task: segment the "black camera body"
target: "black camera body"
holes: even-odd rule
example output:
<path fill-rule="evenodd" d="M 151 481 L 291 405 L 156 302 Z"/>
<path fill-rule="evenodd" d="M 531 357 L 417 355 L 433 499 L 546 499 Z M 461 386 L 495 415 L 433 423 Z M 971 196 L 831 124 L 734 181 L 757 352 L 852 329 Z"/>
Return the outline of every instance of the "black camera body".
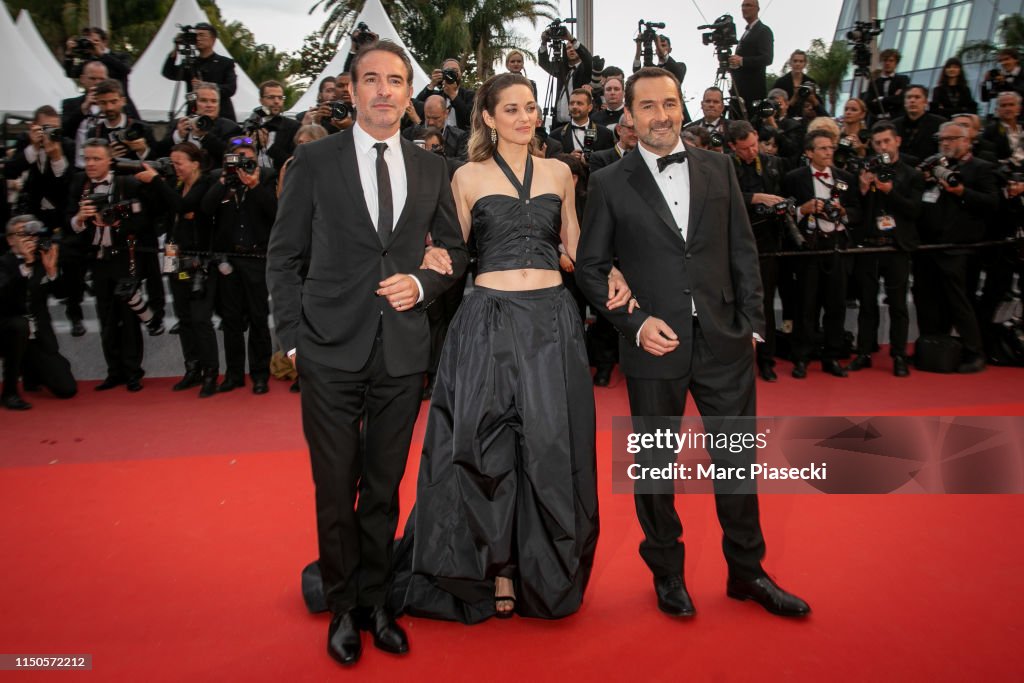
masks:
<path fill-rule="evenodd" d="M 930 174 L 935 182 L 944 181 L 951 187 L 958 187 L 962 182 L 962 178 L 960 173 L 956 169 L 951 167 L 948 159 L 940 153 L 929 157 L 919 164 L 918 169 L 925 173 Z"/>
<path fill-rule="evenodd" d="M 354 108 L 352 105 L 342 101 L 333 101 L 329 103 L 331 108 L 330 119 L 343 120 L 350 117 L 354 114 Z"/>
<path fill-rule="evenodd" d="M 179 33 L 174 36 L 174 43 L 180 48 L 196 47 L 198 35 L 195 28 L 191 25 L 179 26 Z"/>
<path fill-rule="evenodd" d="M 213 118 L 207 115 L 194 115 L 188 117 L 191 124 L 194 129 L 203 132 L 208 132 L 213 128 L 215 121 Z"/>
<path fill-rule="evenodd" d="M 448 68 L 442 70 L 442 79 L 444 83 L 449 84 L 459 84 L 460 80 L 459 72 L 456 69 Z"/>
<path fill-rule="evenodd" d="M 657 33 L 655 29 L 665 29 L 665 23 L 648 21 L 641 19 L 638 22 L 638 36 L 637 40 L 643 45 L 643 65 L 646 67 L 654 65 L 653 57 L 654 51 L 653 43 L 658 37 Z"/>
<path fill-rule="evenodd" d="M 359 22 L 352 33 L 351 37 L 353 45 L 358 49 L 364 46 L 375 42 L 379 37 L 374 33 L 365 22 Z"/>
<path fill-rule="evenodd" d="M 852 29 L 847 32 L 847 39 L 851 45 L 853 56 L 852 60 L 855 66 L 855 76 L 869 76 L 872 57 L 870 45 L 874 38 L 883 32 L 882 21 L 878 19 L 870 21 L 857 21 Z"/>
<path fill-rule="evenodd" d="M 568 28 L 562 24 L 576 24 L 576 18 L 569 18 L 563 19 L 557 18 L 544 30 L 552 42 L 549 51 L 549 59 L 551 63 L 561 63 L 564 59 L 565 42 L 571 36 Z"/>
<path fill-rule="evenodd" d="M 123 143 L 136 141 L 145 138 L 146 134 L 146 129 L 145 125 L 138 121 L 132 121 L 124 128 L 108 132 L 108 138 L 111 143 Z"/>
<path fill-rule="evenodd" d="M 23 224 L 22 231 L 27 237 L 33 237 L 37 239 L 37 249 L 42 252 L 47 252 L 51 249 L 53 245 L 61 241 L 61 234 L 59 229 L 55 230 L 47 227 L 40 220 L 30 220 Z"/>
<path fill-rule="evenodd" d="M 96 209 L 104 223 L 112 226 L 129 217 L 132 213 L 132 204 L 131 200 L 114 201 L 111 195 L 107 193 L 93 193 L 85 196 L 84 200 L 92 203 Z"/>
<path fill-rule="evenodd" d="M 726 136 L 722 133 L 718 131 L 711 131 L 709 135 L 709 140 L 708 144 L 710 148 L 724 148 L 726 143 Z"/>
<path fill-rule="evenodd" d="M 896 167 L 888 153 L 882 153 L 868 158 L 863 164 L 863 170 L 874 174 L 879 181 L 885 183 L 892 182 L 896 176 Z"/>
<path fill-rule="evenodd" d="M 753 206 L 753 211 L 755 215 L 765 217 L 779 217 L 787 215 L 795 215 L 796 205 L 795 199 L 791 197 L 772 205 L 757 204 Z"/>
<path fill-rule="evenodd" d="M 843 212 L 840 201 L 843 193 L 848 189 L 848 184 L 840 180 L 835 180 L 833 184 L 830 188 L 830 197 L 825 203 L 822 214 L 825 219 L 833 223 L 838 224 L 843 223 Z"/>
<path fill-rule="evenodd" d="M 269 131 L 275 131 L 279 130 L 281 124 L 278 116 L 272 114 L 269 108 L 262 105 L 255 108 L 252 113 L 242 124 L 242 126 L 246 134 L 251 136 L 257 131 L 263 129 Z"/>
<path fill-rule="evenodd" d="M 584 160 L 589 164 L 591 156 L 593 152 L 593 147 L 596 141 L 597 135 L 597 130 L 592 126 L 585 131 L 584 136 L 583 148 L 582 152 Z"/>
<path fill-rule="evenodd" d="M 714 45 L 719 48 L 731 48 L 738 44 L 736 25 L 731 14 L 726 14 L 717 18 L 714 23 L 705 25 L 698 26 L 696 30 L 708 31 L 702 34 L 702 41 L 703 45 Z"/>
<path fill-rule="evenodd" d="M 816 84 L 807 82 L 803 82 L 797 89 L 795 94 L 798 100 L 803 100 L 818 94 L 818 90 Z"/>
<path fill-rule="evenodd" d="M 49 141 L 60 142 L 63 140 L 63 132 L 61 127 L 44 125 L 41 127 L 44 135 Z"/>
<path fill-rule="evenodd" d="M 781 110 L 774 99 L 767 98 L 762 100 L 757 100 L 752 103 L 751 110 L 751 116 L 758 119 L 767 119 L 779 116 Z"/>
<path fill-rule="evenodd" d="M 239 171 L 251 174 L 257 170 L 258 164 L 257 160 L 242 154 L 234 153 L 224 154 L 222 169 L 222 173 L 225 184 L 228 188 L 236 190 L 242 188 L 244 184 L 239 175 Z"/>

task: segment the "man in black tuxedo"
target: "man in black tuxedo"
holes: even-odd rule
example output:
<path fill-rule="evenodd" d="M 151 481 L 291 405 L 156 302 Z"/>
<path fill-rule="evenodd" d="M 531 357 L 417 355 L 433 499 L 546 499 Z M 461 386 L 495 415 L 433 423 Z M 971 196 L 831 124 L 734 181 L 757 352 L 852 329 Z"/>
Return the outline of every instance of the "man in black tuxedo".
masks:
<path fill-rule="evenodd" d="M 247 130 L 254 130 L 253 137 L 258 151 L 258 162 L 265 168 L 277 170 L 291 157 L 295 148 L 295 136 L 301 124 L 293 118 L 284 115 L 284 103 L 285 97 L 283 85 L 277 81 L 269 80 L 261 83 L 259 87 L 260 103 L 263 110 L 260 114 L 254 113 L 245 123 Z"/>
<path fill-rule="evenodd" d="M 867 106 L 869 114 L 872 120 L 877 120 L 881 118 L 893 120 L 904 115 L 904 97 L 906 89 L 910 86 L 910 80 L 907 75 L 895 73 L 901 57 L 899 51 L 895 49 L 885 49 L 878 55 L 882 65 L 881 73 L 871 83 L 868 89 L 861 96 Z"/>
<path fill-rule="evenodd" d="M 727 123 L 725 117 L 724 95 L 721 89 L 713 86 L 704 91 L 701 102 L 702 118 L 689 123 L 685 128 L 703 128 L 712 133 L 718 133 L 724 140 L 727 136 Z"/>
<path fill-rule="evenodd" d="M 592 174 L 578 252 L 577 281 L 587 296 L 620 332 L 620 358 L 627 385 L 635 432 L 648 432 L 653 416 L 682 416 L 688 391 L 705 420 L 725 416 L 754 416 L 756 409 L 752 343 L 765 332 L 757 250 L 729 156 L 684 147 L 680 137 L 683 113 L 679 82 L 669 72 L 652 66 L 635 72 L 626 84 L 626 101 L 640 141 L 636 150 L 621 161 Z M 792 616 L 808 614 L 807 603 L 781 590 L 760 567 L 765 547 L 760 527 L 757 494 L 716 495 L 716 504 L 724 535 L 723 546 L 729 568 L 727 595 L 740 600 L 753 599 L 773 613 Z M 679 539 L 682 528 L 674 506 L 673 481 L 662 480 L 654 493 L 636 493 L 634 502 L 645 537 L 639 551 L 653 573 L 659 609 L 674 616 L 691 616 L 696 612 L 683 581 L 684 545 Z M 636 297 L 628 309 L 606 310 L 607 278 L 615 256 Z M 662 466 L 675 460 L 675 451 L 662 449 L 638 454 L 638 461 Z"/>
<path fill-rule="evenodd" d="M 872 367 L 870 355 L 876 346 L 880 319 L 878 299 L 879 279 L 884 279 L 890 322 L 890 353 L 895 377 L 909 376 L 906 354 L 909 326 L 909 316 L 907 298 L 911 265 L 911 252 L 916 249 L 920 241 L 917 230 L 924 184 L 922 174 L 900 158 L 900 139 L 894 125 L 888 121 L 881 121 L 871 128 L 871 145 L 876 155 L 888 154 L 896 175 L 885 182 L 872 173 L 862 170 L 858 179 L 862 202 L 862 224 L 857 236 L 857 244 L 875 247 L 895 247 L 895 252 L 857 254 L 854 259 L 853 278 L 859 303 L 857 343 L 857 356 L 848 366 L 847 370 L 854 371 Z"/>
<path fill-rule="evenodd" d="M 442 95 L 430 95 L 423 104 L 424 114 L 423 126 L 431 127 L 441 132 L 446 158 L 466 162 L 468 155 L 469 132 L 447 123 L 449 108 L 449 104 Z M 403 137 L 410 140 L 417 139 L 413 136 L 422 130 L 420 126 L 412 126 L 403 131 Z"/>
<path fill-rule="evenodd" d="M 905 89 L 903 98 L 905 114 L 893 121 L 902 140 L 900 151 L 919 160 L 923 160 L 939 151 L 935 137 L 940 127 L 945 120 L 941 117 L 927 112 L 928 90 L 925 86 L 912 84 Z"/>
<path fill-rule="evenodd" d="M 939 134 L 940 152 L 953 163 L 962 180 L 954 186 L 943 180 L 936 183 L 928 174 L 925 179 L 930 183 L 923 196 L 923 207 L 919 228 L 922 242 L 926 244 L 967 244 L 983 239 L 986 233 L 986 222 L 996 217 L 999 206 L 999 192 L 993 166 L 971 156 L 969 135 L 963 126 L 950 122 L 942 125 Z M 957 370 L 963 374 L 983 371 L 985 366 L 980 329 L 972 303 L 973 295 L 967 287 L 968 260 L 972 250 L 953 248 L 944 250 L 919 252 L 914 260 L 914 282 L 913 291 L 921 334 L 948 334 L 952 328 L 956 328 L 963 346 L 962 363 Z"/>
<path fill-rule="evenodd" d="M 617 75 L 606 78 L 603 87 L 603 102 L 601 110 L 591 113 L 591 120 L 598 125 L 606 127 L 613 132 L 624 111 L 624 78 Z"/>
<path fill-rule="evenodd" d="M 552 129 L 552 134 L 561 143 L 563 152 L 571 154 L 585 160 L 594 152 L 613 148 L 615 143 L 612 133 L 605 126 L 599 126 L 590 120 L 590 115 L 593 105 L 593 99 L 589 90 L 582 88 L 573 91 L 570 97 L 570 110 L 571 121 L 560 128 Z"/>
<path fill-rule="evenodd" d="M 1020 63 L 1020 53 L 1014 48 L 1005 48 L 998 51 L 996 58 L 1000 68 L 991 70 L 987 73 L 981 87 L 981 98 L 983 102 L 989 102 L 1003 92 L 1012 91 L 1024 96 L 1024 76 Z"/>
<path fill-rule="evenodd" d="M 796 265 L 796 279 L 801 299 L 793 334 L 793 378 L 806 379 L 808 361 L 812 352 L 820 313 L 823 308 L 822 326 L 824 335 L 822 358 L 822 371 L 837 377 L 847 377 L 847 371 L 837 362 L 843 351 L 846 282 L 851 271 L 850 263 L 838 250 L 852 245 L 849 231 L 858 227 L 860 218 L 857 179 L 832 165 L 836 142 L 829 131 L 815 130 L 807 135 L 804 147 L 809 164 L 789 172 L 783 181 L 783 194 L 794 198 L 798 204 L 797 217 L 801 235 L 810 249 L 828 252 L 824 254 L 800 257 Z"/>
<path fill-rule="evenodd" d="M 342 664 L 352 664 L 361 656 L 360 628 L 371 630 L 376 647 L 398 654 L 408 651 L 406 637 L 383 605 L 391 575 L 391 551 L 398 519 L 398 487 L 404 471 L 414 425 L 421 401 L 422 379 L 430 360 L 429 327 L 425 307 L 462 275 L 468 260 L 443 159 L 400 138 L 400 118 L 411 95 L 412 65 L 405 51 L 393 43 L 382 41 L 360 50 L 351 67 L 359 118 L 351 129 L 298 147 L 286 177 L 279 210 L 269 243 L 267 271 L 278 338 L 295 362 L 302 382 L 303 427 L 310 450 L 316 493 L 320 564 L 327 605 L 334 614 L 328 633 L 328 653 Z M 428 233 L 450 252 L 451 266 L 446 274 L 420 268 Z M 360 447 L 360 422 L 365 433 L 365 446 Z"/>
<path fill-rule="evenodd" d="M 110 144 L 110 150 L 114 158 L 126 158 L 134 160 L 152 159 L 156 143 L 151 127 L 129 116 L 125 110 L 126 100 L 120 83 L 113 79 L 106 79 L 92 88 L 93 99 L 99 110 L 99 118 L 94 126 L 86 130 L 85 139 L 99 138 L 107 140 Z"/>
<path fill-rule="evenodd" d="M 236 122 L 220 116 L 220 103 L 219 88 L 215 83 L 199 83 L 194 91 L 195 99 L 193 112 L 177 121 L 172 132 L 156 144 L 153 156 L 160 157 L 169 156 L 171 148 L 177 144 L 188 142 L 207 152 L 207 157 L 213 164 L 217 164 L 229 146 L 231 139 L 242 135 L 242 129 Z"/>
<path fill-rule="evenodd" d="M 61 108 L 61 127 L 64 134 L 75 142 L 76 155 L 74 159 L 74 166 L 80 170 L 85 167 L 81 155 L 81 150 L 89 128 L 93 127 L 97 123 L 99 115 L 99 108 L 95 102 L 94 87 L 108 78 L 107 67 L 100 61 L 90 61 L 83 65 L 78 81 L 85 92 L 80 96 L 63 100 Z"/>
<path fill-rule="evenodd" d="M 446 122 L 468 132 L 470 128 L 472 111 L 475 95 L 475 91 L 461 86 L 461 64 L 457 59 L 449 58 L 444 61 L 439 69 L 435 69 L 432 73 L 430 83 L 418 94 L 416 99 L 420 102 L 424 102 L 433 94 L 441 95 L 448 103 Z"/>
<path fill-rule="evenodd" d="M 556 79 L 554 108 L 551 114 L 552 118 L 551 129 L 553 131 L 570 122 L 570 96 L 575 90 L 591 84 L 593 76 L 593 59 L 590 51 L 571 34 L 561 37 L 551 36 L 551 29 L 546 29 L 541 35 L 541 43 L 538 53 L 538 65 Z M 564 58 L 554 63 L 550 58 L 550 51 L 556 47 L 549 47 L 549 43 L 563 42 Z"/>
<path fill-rule="evenodd" d="M 238 121 L 231 99 L 237 90 L 237 78 L 234 60 L 214 52 L 217 36 L 216 29 L 209 23 L 201 22 L 194 25 L 198 55 L 193 68 L 187 68 L 183 58 L 180 64 L 175 63 L 178 56 L 177 44 L 172 50 L 165 61 L 162 71 L 163 77 L 175 81 L 184 81 L 186 85 L 186 92 L 192 92 L 197 85 L 202 82 L 216 83 L 220 89 L 221 101 L 221 116 L 233 121 Z"/>
<path fill-rule="evenodd" d="M 729 66 L 732 71 L 734 88 L 749 106 L 754 100 L 764 99 L 767 91 L 766 80 L 766 69 L 774 61 L 774 38 L 772 30 L 759 20 L 759 0 L 743 0 L 741 4 L 741 14 L 746 23 L 746 28 L 740 38 L 734 55 L 729 58 Z"/>

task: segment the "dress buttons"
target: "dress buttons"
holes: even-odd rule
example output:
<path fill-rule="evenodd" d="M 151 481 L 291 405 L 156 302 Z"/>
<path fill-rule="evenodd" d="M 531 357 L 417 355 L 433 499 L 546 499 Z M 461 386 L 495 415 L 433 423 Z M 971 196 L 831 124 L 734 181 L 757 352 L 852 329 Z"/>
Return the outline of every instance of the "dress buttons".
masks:
<path fill-rule="evenodd" d="M 385 257 L 388 255 L 388 251 L 387 250 L 383 250 L 381 255 L 383 256 L 381 257 Z"/>
<path fill-rule="evenodd" d="M 684 289 L 684 294 L 689 295 L 690 295 L 692 290 L 690 289 Z"/>
<path fill-rule="evenodd" d="M 692 257 L 693 256 L 689 253 L 686 253 L 685 256 L 686 259 L 691 259 Z"/>
<path fill-rule="evenodd" d="M 525 204 L 529 205 L 530 204 L 530 200 L 528 198 L 526 201 L 525 199 Z"/>

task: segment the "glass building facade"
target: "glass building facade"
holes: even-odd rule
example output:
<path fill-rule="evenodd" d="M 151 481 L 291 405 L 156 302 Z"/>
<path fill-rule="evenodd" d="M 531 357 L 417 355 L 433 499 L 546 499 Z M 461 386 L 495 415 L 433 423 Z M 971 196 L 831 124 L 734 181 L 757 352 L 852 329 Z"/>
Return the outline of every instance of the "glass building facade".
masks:
<path fill-rule="evenodd" d="M 897 72 L 910 75 L 911 82 L 933 87 L 938 83 L 944 61 L 955 55 L 963 44 L 984 39 L 997 44 L 1001 41 L 997 30 L 1002 17 L 1024 12 L 1024 0 L 844 0 L 835 34 L 835 40 L 844 39 L 857 20 L 882 19 L 884 32 L 875 39 L 878 51 L 893 47 L 901 52 L 901 59 Z M 980 83 L 985 72 L 995 66 L 994 62 L 974 59 L 965 63 L 965 73 L 976 100 L 980 101 Z M 841 90 L 843 102 L 850 94 L 850 83 L 848 79 Z M 981 113 L 987 113 L 983 103 Z"/>

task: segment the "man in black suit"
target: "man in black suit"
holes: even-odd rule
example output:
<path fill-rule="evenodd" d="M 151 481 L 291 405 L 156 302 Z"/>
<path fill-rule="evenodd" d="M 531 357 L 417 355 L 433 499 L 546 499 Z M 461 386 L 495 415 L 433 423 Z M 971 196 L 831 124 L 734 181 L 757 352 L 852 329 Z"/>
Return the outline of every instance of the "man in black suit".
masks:
<path fill-rule="evenodd" d="M 986 222 L 993 219 L 999 207 L 999 193 L 993 166 L 971 156 L 969 136 L 963 126 L 950 122 L 942 125 L 939 134 L 940 151 L 955 167 L 962 179 L 954 186 L 943 180 L 937 182 L 926 174 L 929 185 L 923 196 L 923 207 L 919 228 L 922 242 L 926 244 L 967 244 L 985 238 Z M 980 329 L 972 303 L 973 293 L 968 291 L 967 278 L 969 250 L 954 248 L 945 250 L 919 252 L 914 260 L 914 282 L 913 291 L 921 334 L 947 334 L 955 327 L 963 347 L 962 363 L 957 370 L 963 374 L 983 371 L 985 366 Z"/>
<path fill-rule="evenodd" d="M 292 155 L 295 148 L 295 136 L 301 124 L 293 118 L 284 115 L 284 103 L 285 97 L 283 85 L 277 81 L 267 80 L 259 85 L 260 101 L 265 113 L 257 119 L 255 115 L 247 121 L 246 125 L 256 127 L 254 141 L 259 151 L 258 159 L 261 166 L 278 170 Z"/>
<path fill-rule="evenodd" d="M 994 164 L 999 162 L 996 145 L 983 137 L 982 133 L 982 125 L 981 118 L 976 114 L 964 113 L 953 116 L 952 121 L 961 125 L 967 130 L 971 143 L 971 152 L 974 157 Z"/>
<path fill-rule="evenodd" d="M 444 61 L 439 69 L 435 69 L 432 73 L 430 83 L 418 94 L 416 99 L 421 102 L 425 102 L 431 95 L 438 94 L 445 98 L 448 103 L 446 123 L 466 131 L 470 130 L 472 110 L 475 96 L 475 91 L 461 86 L 461 64 L 457 59 L 449 58 Z"/>
<path fill-rule="evenodd" d="M 727 136 L 727 123 L 725 117 L 724 95 L 721 89 L 713 86 L 705 90 L 702 97 L 701 105 L 703 117 L 686 125 L 686 129 L 701 127 L 712 133 L 718 133 L 724 141 Z"/>
<path fill-rule="evenodd" d="M 903 98 L 905 114 L 893 121 L 902 140 L 900 151 L 904 154 L 923 160 L 937 152 L 938 146 L 935 137 L 940 127 L 945 120 L 941 117 L 927 112 L 928 90 L 925 86 L 912 84 L 905 89 Z"/>
<path fill-rule="evenodd" d="M 551 127 L 552 131 L 570 122 L 569 100 L 572 93 L 576 90 L 591 84 L 593 76 L 593 59 L 590 51 L 570 34 L 563 37 L 552 37 L 550 28 L 541 33 L 541 43 L 538 53 L 538 65 L 556 79 L 554 108 L 551 113 L 552 119 Z M 551 42 L 563 44 L 564 57 L 555 63 L 551 61 L 550 50 L 554 50 L 557 46 L 548 47 Z"/>
<path fill-rule="evenodd" d="M 1019 52 L 1014 48 L 1005 48 L 998 51 L 996 58 L 1000 68 L 991 70 L 987 73 L 981 87 L 981 98 L 984 103 L 996 98 L 1001 92 L 1013 91 L 1024 96 L 1024 74 L 1021 69 Z"/>
<path fill-rule="evenodd" d="M 762 296 L 755 243 L 729 156 L 685 148 L 680 138 L 683 112 L 679 82 L 669 72 L 652 66 L 635 72 L 626 84 L 626 101 L 640 141 L 636 150 L 621 161 L 592 174 L 578 252 L 577 280 L 586 295 L 620 331 L 620 359 L 626 379 L 635 432 L 650 432 L 651 416 L 682 416 L 688 391 L 705 419 L 756 415 L 753 341 L 764 334 Z M 760 566 L 765 551 L 756 494 L 716 495 L 716 504 L 724 535 L 723 547 L 729 569 L 727 594 L 735 599 L 753 599 L 773 613 L 796 616 L 809 613 L 807 603 L 781 590 Z M 659 609 L 679 617 L 696 613 L 683 581 L 684 550 L 671 479 L 656 483 L 654 493 L 636 493 L 636 509 L 645 537 L 639 552 L 652 571 Z M 628 309 L 606 310 L 607 278 L 615 256 L 636 297 Z M 656 467 L 675 461 L 673 449 L 645 450 L 637 459 Z"/>
<path fill-rule="evenodd" d="M 94 87 L 109 78 L 106 66 L 98 61 L 91 61 L 83 65 L 78 81 L 85 93 L 80 96 L 63 100 L 61 108 L 61 128 L 65 135 L 74 141 L 76 153 L 74 160 L 75 167 L 80 170 L 85 167 L 81 155 L 81 150 L 89 128 L 93 127 L 98 122 L 99 108 L 95 102 Z"/>
<path fill-rule="evenodd" d="M 351 66 L 359 119 L 351 129 L 298 147 L 286 177 L 278 217 L 271 234 L 267 268 L 278 338 L 295 362 L 300 375 L 304 431 L 309 445 L 315 484 L 320 560 L 326 602 L 334 614 L 328 633 L 328 653 L 342 664 L 352 664 L 361 656 L 360 628 L 371 630 L 376 647 L 398 654 L 408 651 L 406 637 L 383 605 L 391 575 L 391 550 L 398 519 L 398 487 L 404 471 L 414 425 L 421 402 L 422 378 L 430 359 L 429 325 L 424 307 L 461 277 L 468 260 L 443 159 L 400 138 L 400 119 L 411 94 L 412 66 L 406 52 L 392 42 L 380 41 L 361 50 Z M 450 252 L 451 268 L 446 274 L 420 268 L 428 233 Z M 360 422 L 365 433 L 365 446 L 360 447 Z"/>
<path fill-rule="evenodd" d="M 233 121 L 238 121 L 231 99 L 237 90 L 237 79 L 234 60 L 214 52 L 217 36 L 216 29 L 210 24 L 203 22 L 194 25 L 196 40 L 195 49 L 199 52 L 193 68 L 187 68 L 184 58 L 180 64 L 175 63 L 178 56 L 177 45 L 172 49 L 163 66 L 162 75 L 169 80 L 186 82 L 186 92 L 192 92 L 197 85 L 202 82 L 216 83 L 220 89 L 221 101 L 221 116 Z"/>
<path fill-rule="evenodd" d="M 571 154 L 587 161 L 593 152 L 613 148 L 615 143 L 613 135 L 606 127 L 597 125 L 590 120 L 593 103 L 591 92 L 583 87 L 574 91 L 570 97 L 570 111 L 571 121 L 560 128 L 552 129 L 552 134 L 561 143 L 563 152 Z"/>
<path fill-rule="evenodd" d="M 105 30 L 99 27 L 87 27 L 82 30 L 81 36 L 90 40 L 92 44 L 92 51 L 88 58 L 83 62 L 82 57 L 76 56 L 73 51 L 77 38 L 71 38 L 67 41 L 63 65 L 66 77 L 74 79 L 79 79 L 84 66 L 91 61 L 98 61 L 105 66 L 107 74 L 106 78 L 118 80 L 121 84 L 127 100 L 125 110 L 132 118 L 140 118 L 138 113 L 130 98 L 128 84 L 128 76 L 131 71 L 131 58 L 128 53 L 111 51 L 109 47 L 109 37 Z"/>
<path fill-rule="evenodd" d="M 895 176 L 885 182 L 873 173 L 862 170 L 858 179 L 862 202 L 862 225 L 856 236 L 857 244 L 875 247 L 895 247 L 895 252 L 857 254 L 854 259 L 853 278 L 859 303 L 857 343 L 857 356 L 848 366 L 847 370 L 854 371 L 872 367 L 871 355 L 877 342 L 880 314 L 878 300 L 879 278 L 884 279 L 890 322 L 890 353 L 895 377 L 909 376 L 906 354 L 909 326 L 907 297 L 911 267 L 911 253 L 918 245 L 917 220 L 920 214 L 924 183 L 921 173 L 901 159 L 899 150 L 900 140 L 894 124 L 883 120 L 871 128 L 871 145 L 876 155 L 889 154 Z"/>
<path fill-rule="evenodd" d="M 871 83 L 868 89 L 860 96 L 867 106 L 869 114 L 872 120 L 885 119 L 893 120 L 904 115 L 904 97 L 906 89 L 910 86 L 910 81 L 908 76 L 896 73 L 897 66 L 901 58 L 899 51 L 895 49 L 885 49 L 878 55 L 882 65 L 881 73 Z"/>
<path fill-rule="evenodd" d="M 171 148 L 177 144 L 188 142 L 207 152 L 208 159 L 215 165 L 219 162 L 229 145 L 232 138 L 242 135 L 242 129 L 236 122 L 220 116 L 220 99 L 218 86 L 213 83 L 200 83 L 194 91 L 194 110 L 189 112 L 189 116 L 180 118 L 171 133 L 158 142 L 154 151 L 154 156 L 159 157 L 169 156 Z"/>
<path fill-rule="evenodd" d="M 59 243 L 53 242 L 45 248 L 40 248 L 40 238 L 50 233 L 31 214 L 13 217 L 6 225 L 6 241 L 11 251 L 0 257 L 0 352 L 4 359 L 2 402 L 5 408 L 13 410 L 27 410 L 32 406 L 22 399 L 17 390 L 18 377 L 21 373 L 26 391 L 45 386 L 58 398 L 70 398 L 76 394 L 77 388 L 68 360 L 61 355 L 48 310 L 48 298 L 60 282 L 59 259 Z"/>
<path fill-rule="evenodd" d="M 793 378 L 804 379 L 807 374 L 807 364 L 813 349 L 820 311 L 824 310 L 823 321 L 824 345 L 821 358 L 823 371 L 837 377 L 846 377 L 847 373 L 837 360 L 843 353 L 846 285 L 851 268 L 849 262 L 838 250 L 850 246 L 851 240 L 848 230 L 857 228 L 860 218 L 857 179 L 832 165 L 835 142 L 830 132 L 816 129 L 807 135 L 804 147 L 809 164 L 789 172 L 784 179 L 783 194 L 794 198 L 798 204 L 797 217 L 801 235 L 809 248 L 830 253 L 800 257 L 796 265 L 796 278 L 800 296 L 799 314 L 794 322 L 793 341 Z"/>
<path fill-rule="evenodd" d="M 152 159 L 156 143 L 151 127 L 129 116 L 125 110 L 126 100 L 120 83 L 113 79 L 106 79 L 92 88 L 92 94 L 99 111 L 99 117 L 95 125 L 86 130 L 85 139 L 99 138 L 107 140 L 111 146 L 110 151 L 115 158 L 126 158 L 134 160 Z"/>
<path fill-rule="evenodd" d="M 592 153 L 590 160 L 590 172 L 592 173 L 599 169 L 617 162 L 635 149 L 638 141 L 632 119 L 627 110 L 619 120 L 615 128 L 617 142 L 613 148 Z"/>
<path fill-rule="evenodd" d="M 741 4 L 741 14 L 746 23 L 746 28 L 739 40 L 735 54 L 729 58 L 729 64 L 733 77 L 733 84 L 738 94 L 749 105 L 756 100 L 763 99 L 766 95 L 766 69 L 774 61 L 774 37 L 772 31 L 759 20 L 759 0 L 743 0 Z"/>
<path fill-rule="evenodd" d="M 441 131 L 442 138 L 445 150 L 445 158 L 466 162 L 468 155 L 469 132 L 447 123 L 449 108 L 449 104 L 442 95 L 430 95 L 423 104 L 424 114 L 423 125 Z M 403 131 L 403 137 L 410 140 L 417 139 L 413 136 L 423 129 L 418 126 L 412 126 Z"/>
<path fill-rule="evenodd" d="M 982 137 L 995 148 L 995 154 L 999 160 L 1013 159 L 1017 163 L 1024 161 L 1024 130 L 1018 121 L 1021 111 L 1022 96 L 1014 91 L 1004 91 L 998 95 L 996 113 L 997 119 L 986 128 Z"/>
<path fill-rule="evenodd" d="M 624 78 L 616 75 L 606 78 L 603 87 L 603 102 L 601 110 L 591 113 L 591 120 L 599 126 L 604 126 L 613 132 L 618 122 L 624 113 Z"/>

